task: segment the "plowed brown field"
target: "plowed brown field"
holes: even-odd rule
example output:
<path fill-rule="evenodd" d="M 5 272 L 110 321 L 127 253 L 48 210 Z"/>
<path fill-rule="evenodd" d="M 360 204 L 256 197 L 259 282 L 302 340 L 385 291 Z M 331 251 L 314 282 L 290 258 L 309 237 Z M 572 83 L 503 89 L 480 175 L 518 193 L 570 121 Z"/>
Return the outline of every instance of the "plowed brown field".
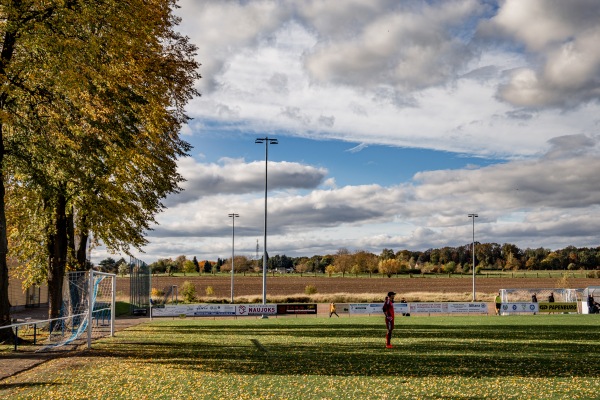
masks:
<path fill-rule="evenodd" d="M 307 285 L 312 285 L 317 289 L 317 293 L 323 295 L 339 293 L 362 294 L 368 293 L 384 295 L 389 291 L 394 291 L 401 294 L 418 293 L 457 294 L 472 294 L 472 278 L 466 276 L 454 277 L 413 277 L 390 278 L 378 276 L 370 278 L 366 277 L 338 277 L 283 275 L 276 275 L 267 277 L 267 296 L 287 296 L 304 294 Z M 161 290 L 172 285 L 180 286 L 186 281 L 192 282 L 195 286 L 199 296 L 204 296 L 206 287 L 211 286 L 214 291 L 212 298 L 230 298 L 231 282 L 230 276 L 223 276 L 204 275 L 202 276 L 172 277 L 161 276 L 152 278 L 152 287 Z M 486 296 L 481 299 L 491 301 L 499 289 L 524 288 L 557 288 L 557 278 L 512 278 L 508 277 L 498 278 L 476 277 L 476 291 L 478 296 Z M 262 296 L 262 276 L 235 276 L 234 281 L 234 289 L 235 297 L 244 296 Z M 568 283 L 569 288 L 584 288 L 589 286 L 600 285 L 600 279 L 576 278 L 569 278 Z M 117 289 L 121 295 L 129 295 L 129 277 L 118 278 Z"/>

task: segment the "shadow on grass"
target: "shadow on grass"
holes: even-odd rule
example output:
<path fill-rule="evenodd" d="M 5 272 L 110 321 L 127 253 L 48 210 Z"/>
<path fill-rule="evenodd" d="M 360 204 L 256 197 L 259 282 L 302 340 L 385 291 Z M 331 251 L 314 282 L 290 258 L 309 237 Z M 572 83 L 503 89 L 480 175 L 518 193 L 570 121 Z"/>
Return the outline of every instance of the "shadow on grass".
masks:
<path fill-rule="evenodd" d="M 5 390 L 13 389 L 15 388 L 20 389 L 18 388 L 37 387 L 43 387 L 41 386 L 47 387 L 59 385 L 58 383 L 52 382 L 23 382 L 11 384 L 3 383 L 0 382 L 0 391 Z"/>
<path fill-rule="evenodd" d="M 597 352 L 600 334 L 596 326 L 563 325 L 557 326 L 485 326 L 411 325 L 399 326 L 395 332 L 394 349 L 386 349 L 384 345 L 385 330 L 375 324 L 357 324 L 344 325 L 310 324 L 253 326 L 218 324 L 208 326 L 188 324 L 162 324 L 128 331 L 126 337 L 99 343 L 88 356 L 129 358 L 133 355 L 142 363 L 150 363 L 160 367 L 173 367 L 202 370 L 206 372 L 271 375 L 387 376 L 428 377 L 458 376 L 465 377 L 596 377 L 600 376 L 600 356 Z"/>

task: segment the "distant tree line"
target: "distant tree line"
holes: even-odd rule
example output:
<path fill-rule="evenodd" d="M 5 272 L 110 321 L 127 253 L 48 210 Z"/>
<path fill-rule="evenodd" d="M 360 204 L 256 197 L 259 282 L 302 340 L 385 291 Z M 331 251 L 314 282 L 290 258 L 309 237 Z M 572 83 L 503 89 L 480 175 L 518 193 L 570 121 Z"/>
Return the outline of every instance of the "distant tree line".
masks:
<path fill-rule="evenodd" d="M 379 255 L 362 250 L 352 252 L 345 248 L 341 248 L 334 254 L 305 257 L 289 257 L 285 255 L 277 255 L 268 258 L 267 265 L 269 272 L 317 273 L 350 275 L 367 274 L 379 274 L 388 276 L 405 273 L 423 274 L 434 273 L 472 273 L 473 263 L 472 245 L 469 244 L 457 247 L 446 247 L 419 251 L 384 249 Z M 593 248 L 569 246 L 559 250 L 540 248 L 523 250 L 513 244 L 481 243 L 475 242 L 475 266 L 477 274 L 481 269 L 502 271 L 539 270 L 600 270 L 600 247 Z M 175 273 L 194 274 L 205 274 L 231 271 L 231 258 L 212 261 L 197 261 L 196 257 L 189 261 L 184 255 L 174 258 L 160 259 L 149 265 L 154 273 L 165 273 L 171 275 Z M 240 255 L 235 257 L 233 265 L 236 273 L 258 273 L 262 271 L 262 258 L 257 260 Z M 119 262 L 111 262 L 104 260 L 99 263 L 104 269 L 111 264 L 114 272 L 118 271 Z"/>

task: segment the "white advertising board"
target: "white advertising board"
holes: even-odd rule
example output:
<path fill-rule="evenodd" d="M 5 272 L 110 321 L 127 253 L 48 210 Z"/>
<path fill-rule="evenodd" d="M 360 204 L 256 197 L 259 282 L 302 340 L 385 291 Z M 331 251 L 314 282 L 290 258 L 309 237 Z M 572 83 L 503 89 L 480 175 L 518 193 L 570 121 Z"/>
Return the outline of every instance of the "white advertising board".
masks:
<path fill-rule="evenodd" d="M 349 310 L 350 314 L 383 314 L 383 303 L 357 303 L 353 304 L 349 304 Z"/>
<path fill-rule="evenodd" d="M 349 304 L 349 310 L 350 314 L 383 314 L 383 303 L 359 303 L 355 304 Z M 396 314 L 409 313 L 409 303 L 394 303 L 394 310 Z"/>
<path fill-rule="evenodd" d="M 539 308 L 538 303 L 526 302 L 510 302 L 508 303 L 502 303 L 500 311 L 502 314 L 519 313 L 539 313 Z"/>
<path fill-rule="evenodd" d="M 156 317 L 168 317 L 185 315 L 188 316 L 233 316 L 237 315 L 241 316 L 258 315 L 274 315 L 277 311 L 277 305 L 266 305 L 246 304 L 242 305 L 220 304 L 192 304 L 190 305 L 167 305 L 159 308 L 157 307 L 152 309 L 152 315 Z"/>
<path fill-rule="evenodd" d="M 410 313 L 409 307 L 409 303 L 394 303 L 394 310 L 395 314 L 405 314 Z"/>
<path fill-rule="evenodd" d="M 452 314 L 473 314 L 477 313 L 486 314 L 488 313 L 488 305 L 484 302 L 450 302 L 446 303 L 438 302 L 423 302 L 421 303 L 410 303 L 410 313 L 418 314 L 419 313 L 433 314 L 437 313 Z"/>
<path fill-rule="evenodd" d="M 483 302 L 457 302 L 455 303 L 448 303 L 448 313 L 459 313 L 464 314 L 477 313 L 488 314 L 488 304 Z"/>
<path fill-rule="evenodd" d="M 232 316 L 236 315 L 235 305 L 213 304 L 192 304 L 190 305 L 166 305 L 163 307 L 152 309 L 152 315 L 156 317 L 171 316 L 179 316 L 183 315 L 190 316 Z"/>
<path fill-rule="evenodd" d="M 244 304 L 242 305 L 237 305 L 236 315 L 242 316 L 255 315 L 275 315 L 277 312 L 277 306 L 272 304 L 263 305 L 249 304 Z"/>
<path fill-rule="evenodd" d="M 434 302 L 425 302 L 421 303 L 410 303 L 410 314 L 417 313 L 448 313 L 448 303 Z"/>

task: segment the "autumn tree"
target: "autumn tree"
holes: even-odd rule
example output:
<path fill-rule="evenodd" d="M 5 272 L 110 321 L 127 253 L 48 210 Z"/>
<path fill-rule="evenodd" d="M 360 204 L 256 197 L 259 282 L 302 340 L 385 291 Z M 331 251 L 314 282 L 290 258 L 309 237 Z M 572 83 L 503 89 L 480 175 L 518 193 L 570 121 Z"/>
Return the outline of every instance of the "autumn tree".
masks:
<path fill-rule="evenodd" d="M 520 269 L 521 265 L 521 263 L 517 257 L 512 253 L 508 253 L 507 256 L 505 264 L 505 269 L 510 270 L 516 271 Z"/>
<path fill-rule="evenodd" d="M 398 272 L 400 267 L 400 263 L 398 260 L 394 259 L 383 259 L 379 261 L 378 265 L 378 269 L 380 273 L 385 275 L 391 278 L 392 275 L 397 273 Z"/>
<path fill-rule="evenodd" d="M 234 273 L 238 273 L 245 272 L 249 271 L 252 267 L 252 260 L 245 256 L 241 255 L 236 255 L 234 259 L 234 263 L 233 265 L 234 269 Z M 231 272 L 231 258 L 227 258 L 221 267 L 221 272 Z"/>
<path fill-rule="evenodd" d="M 353 258 L 348 249 L 344 248 L 340 248 L 337 252 L 335 256 L 333 265 L 334 267 L 334 271 L 342 273 L 342 276 L 351 271 L 353 264 Z"/>
<path fill-rule="evenodd" d="M 304 273 L 308 272 L 312 267 L 312 262 L 306 258 L 305 259 L 299 262 L 295 265 L 295 268 L 296 272 L 300 273 L 301 278 L 302 277 Z"/>
<path fill-rule="evenodd" d="M 196 267 L 193 262 L 194 261 L 189 260 L 185 260 L 187 261 L 184 261 L 182 269 L 184 273 L 184 275 L 187 273 L 193 274 L 192 273 L 196 272 Z"/>
<path fill-rule="evenodd" d="M 370 277 L 377 269 L 377 257 L 375 254 L 362 250 L 354 252 L 353 256 L 354 260 L 354 264 L 357 265 L 357 270 L 360 272 L 368 272 Z"/>
<path fill-rule="evenodd" d="M 37 63 L 41 52 L 37 42 L 45 40 L 36 36 L 37 27 L 44 24 L 51 25 L 50 20 L 57 15 L 57 9 L 62 6 L 50 1 L 46 2 L 37 1 L 15 0 L 3 2 L 0 8 L 0 80 L 2 84 L 0 88 L 0 327 L 10 324 L 10 306 L 8 296 L 8 270 L 7 259 L 9 247 L 8 240 L 6 186 L 16 180 L 12 168 L 11 159 L 22 147 L 15 144 L 27 144 L 28 132 L 21 129 L 21 121 L 27 121 L 28 110 L 36 106 L 32 98 L 44 93 L 44 88 L 35 87 L 35 79 L 30 81 L 29 76 L 32 69 L 45 67 Z M 8 329 L 0 329 L 0 342 L 12 339 L 12 331 Z M 71 2 L 65 2 L 63 6 L 69 6 Z M 45 223 L 39 220 L 35 222 Z"/>
<path fill-rule="evenodd" d="M 391 259 L 395 258 L 395 254 L 393 250 L 391 249 L 384 248 L 379 256 L 381 260 L 390 259 Z"/>
<path fill-rule="evenodd" d="M 187 257 L 184 255 L 179 255 L 181 256 L 177 256 L 174 261 L 175 269 L 176 272 L 183 272 L 185 277 L 186 272 L 184 267 L 187 260 Z"/>
<path fill-rule="evenodd" d="M 0 77 L 4 83 L 0 91 L 0 240 L 0 326 L 9 323 L 7 252 L 8 242 L 7 203 L 14 222 L 32 213 L 30 231 L 38 232 L 38 237 L 14 234 L 16 253 L 38 274 L 47 274 L 48 279 L 51 317 L 57 316 L 62 296 L 62 283 L 71 246 L 73 258 L 81 265 L 89 232 L 93 232 L 110 250 L 129 251 L 130 245 L 138 249 L 146 243 L 144 234 L 154 220 L 154 215 L 163 208 L 161 201 L 167 194 L 179 190 L 177 185 L 182 179 L 176 171 L 176 159 L 189 151 L 189 145 L 178 138 L 179 127 L 188 120 L 183 107 L 195 92 L 192 85 L 198 77 L 193 57 L 195 48 L 173 30 L 178 20 L 171 15 L 175 0 L 141 1 L 21 1 L 7 1 L 0 10 L 3 20 L 1 28 Z M 8 202 L 6 187 L 27 190 L 18 202 Z M 42 267 L 40 259 L 45 257 L 47 268 Z"/>

